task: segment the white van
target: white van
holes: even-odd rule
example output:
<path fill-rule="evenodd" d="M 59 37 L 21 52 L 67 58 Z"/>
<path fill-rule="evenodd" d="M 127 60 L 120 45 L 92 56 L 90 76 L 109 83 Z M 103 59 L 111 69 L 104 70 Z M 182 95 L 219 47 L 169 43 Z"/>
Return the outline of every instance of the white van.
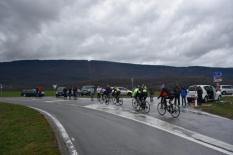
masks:
<path fill-rule="evenodd" d="M 220 90 L 222 95 L 233 94 L 233 86 L 231 85 L 220 85 Z"/>
<path fill-rule="evenodd" d="M 189 86 L 188 91 L 187 98 L 188 102 L 193 102 L 197 96 L 197 88 L 199 87 L 201 88 L 203 93 L 202 94 L 202 99 L 204 103 L 209 102 L 207 101 L 220 100 L 221 98 L 221 92 L 217 91 L 216 91 L 215 87 L 214 87 L 210 85 L 191 85 L 193 86 Z"/>

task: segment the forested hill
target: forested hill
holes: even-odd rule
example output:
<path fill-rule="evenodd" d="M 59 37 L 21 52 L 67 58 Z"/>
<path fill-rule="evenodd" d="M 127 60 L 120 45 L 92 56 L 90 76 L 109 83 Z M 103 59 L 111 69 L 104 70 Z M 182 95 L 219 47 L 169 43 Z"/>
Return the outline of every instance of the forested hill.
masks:
<path fill-rule="evenodd" d="M 127 87 L 131 86 L 130 78 L 134 78 L 134 84 L 141 83 L 145 83 L 152 86 L 152 87 L 156 87 L 162 83 L 179 83 L 187 85 L 197 83 L 208 84 L 212 83 L 213 72 L 218 71 L 222 71 L 224 80 L 223 83 L 233 84 L 233 68 L 221 68 L 199 67 L 173 67 L 169 66 L 147 65 L 141 65 L 122 63 L 99 61 L 73 60 L 29 60 L 25 61 L 1 62 L 0 65 L 0 83 L 2 83 L 6 86 L 12 88 L 25 88 L 34 87 L 38 85 L 43 85 L 46 87 L 50 87 L 54 84 L 63 85 L 76 85 L 80 86 L 86 84 L 104 85 L 108 84 L 115 85 L 123 85 Z"/>

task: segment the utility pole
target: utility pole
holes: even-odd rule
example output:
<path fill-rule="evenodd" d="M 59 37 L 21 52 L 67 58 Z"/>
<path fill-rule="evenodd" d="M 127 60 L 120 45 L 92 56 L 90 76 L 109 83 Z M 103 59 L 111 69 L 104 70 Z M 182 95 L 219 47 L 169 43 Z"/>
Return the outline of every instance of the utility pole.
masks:
<path fill-rule="evenodd" d="M 3 96 L 2 92 L 3 86 L 3 84 L 0 84 L 1 96 Z"/>
<path fill-rule="evenodd" d="M 134 85 L 134 78 L 132 76 L 131 81 L 131 85 L 133 91 Z"/>

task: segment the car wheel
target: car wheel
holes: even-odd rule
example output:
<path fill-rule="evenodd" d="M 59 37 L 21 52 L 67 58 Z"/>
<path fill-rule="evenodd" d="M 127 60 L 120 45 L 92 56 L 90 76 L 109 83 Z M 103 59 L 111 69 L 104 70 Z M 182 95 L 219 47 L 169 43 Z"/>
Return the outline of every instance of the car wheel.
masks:
<path fill-rule="evenodd" d="M 127 96 L 131 97 L 132 95 L 132 93 L 128 93 Z"/>
<path fill-rule="evenodd" d="M 207 95 L 204 99 L 204 103 L 207 103 L 208 101 Z"/>
<path fill-rule="evenodd" d="M 223 90 L 222 95 L 226 95 L 226 92 L 224 91 Z"/>

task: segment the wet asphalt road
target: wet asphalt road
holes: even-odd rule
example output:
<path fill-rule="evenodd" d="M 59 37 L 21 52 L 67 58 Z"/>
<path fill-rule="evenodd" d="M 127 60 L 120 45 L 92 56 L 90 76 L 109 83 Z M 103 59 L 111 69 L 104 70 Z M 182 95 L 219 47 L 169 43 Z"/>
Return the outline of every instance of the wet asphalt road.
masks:
<path fill-rule="evenodd" d="M 36 98 L 28 98 L 20 97 L 18 98 L 0 98 L 0 101 L 4 102 L 22 104 L 39 108 L 48 112 L 54 116 L 63 124 L 69 135 L 74 140 L 73 142 L 80 155 L 90 155 L 94 154 L 101 155 L 140 155 L 144 154 L 153 155 L 151 154 L 166 155 L 170 154 L 179 155 L 195 155 L 199 154 L 212 155 L 224 154 L 220 152 L 169 133 L 157 129 L 138 122 L 133 121 L 107 113 L 85 108 L 84 106 L 95 104 L 99 104 L 95 101 L 93 102 L 88 99 L 69 100 L 57 99 L 52 97 Z M 178 119 L 174 119 L 167 114 L 163 117 L 159 116 L 156 110 L 156 101 L 151 107 L 151 111 L 148 115 L 182 127 L 226 142 L 233 145 L 233 121 L 231 120 L 224 119 L 201 115 L 184 110 Z M 131 106 L 131 99 L 125 99 L 122 110 L 133 112 Z"/>

